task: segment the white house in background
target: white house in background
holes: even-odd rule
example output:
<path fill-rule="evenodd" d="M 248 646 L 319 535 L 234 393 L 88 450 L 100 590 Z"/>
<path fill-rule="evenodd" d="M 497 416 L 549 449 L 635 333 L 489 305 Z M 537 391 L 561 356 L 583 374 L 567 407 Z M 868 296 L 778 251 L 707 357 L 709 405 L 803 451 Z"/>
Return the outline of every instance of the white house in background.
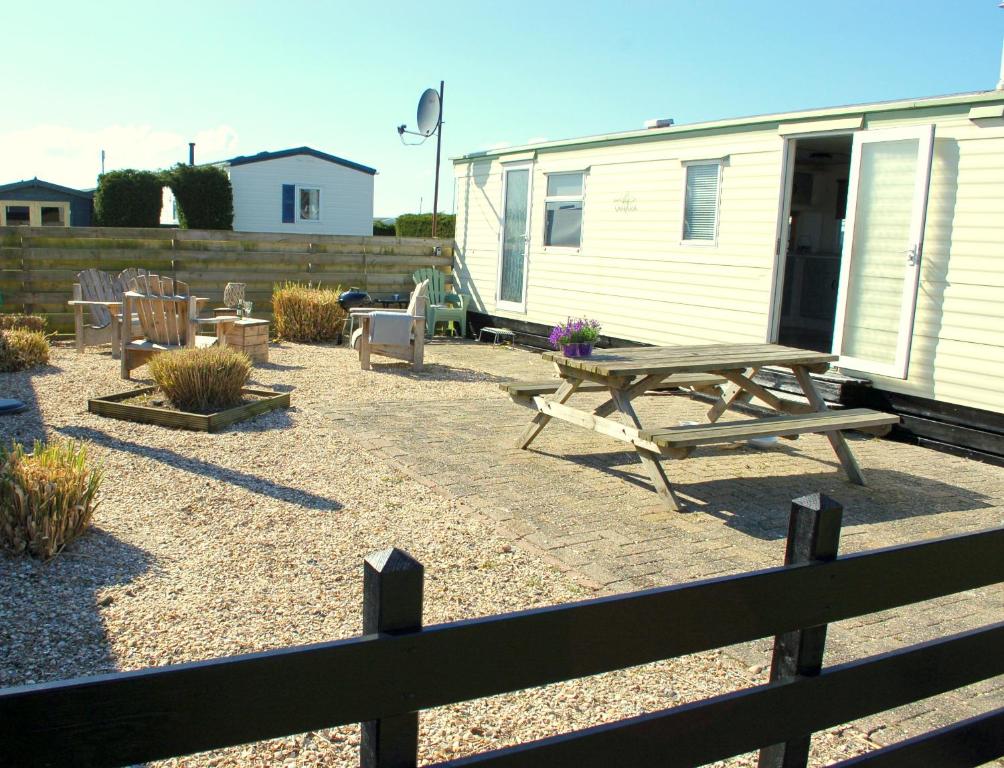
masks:
<path fill-rule="evenodd" d="M 214 164 L 227 170 L 233 190 L 234 215 L 233 230 L 249 232 L 283 232 L 305 234 L 372 235 L 374 183 L 375 169 L 307 147 L 297 148 L 238 157 Z M 178 225 L 174 195 L 165 187 L 163 193 L 161 224 Z"/>
<path fill-rule="evenodd" d="M 299 147 L 273 152 L 263 152 L 250 156 L 240 156 L 225 162 L 232 184 L 234 200 L 234 230 L 252 232 L 283 232 L 309 234 L 372 235 L 374 184 L 375 169 L 307 147 Z"/>
<path fill-rule="evenodd" d="M 597 318 L 613 339 L 665 345 L 771 341 L 834 352 L 841 370 L 872 382 L 871 392 L 904 413 L 904 424 L 918 434 L 929 419 L 952 423 L 967 434 L 928 424 L 929 439 L 964 445 L 1004 456 L 1004 117 L 1004 89 L 681 125 L 662 120 L 642 130 L 470 153 L 454 159 L 456 183 L 456 269 L 462 289 L 473 297 L 473 322 L 502 325 L 545 338 L 551 325 L 571 315 Z"/>

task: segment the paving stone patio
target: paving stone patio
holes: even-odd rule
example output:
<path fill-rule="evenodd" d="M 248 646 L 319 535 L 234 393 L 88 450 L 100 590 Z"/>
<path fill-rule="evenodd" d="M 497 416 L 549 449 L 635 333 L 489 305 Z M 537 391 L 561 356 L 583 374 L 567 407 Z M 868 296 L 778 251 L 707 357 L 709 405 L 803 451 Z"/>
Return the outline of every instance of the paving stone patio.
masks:
<path fill-rule="evenodd" d="M 845 506 L 841 550 L 842 554 L 1004 525 L 1004 469 L 913 446 L 861 435 L 849 439 L 870 486 L 863 488 L 848 483 L 824 436 L 809 435 L 764 449 L 743 445 L 699 449 L 686 461 L 666 461 L 667 472 L 690 508 L 686 513 L 669 512 L 661 505 L 634 453 L 611 439 L 553 420 L 527 452 L 513 446 L 532 414 L 502 393 L 486 398 L 481 387 L 478 393 L 448 401 L 394 401 L 333 404 L 325 411 L 335 425 L 352 430 L 363 448 L 399 466 L 443 493 L 463 499 L 475 510 L 494 519 L 514 541 L 549 555 L 603 595 L 774 566 L 782 563 L 790 499 L 818 491 L 829 495 Z M 837 663 L 1004 619 L 1004 588 L 999 585 L 831 626 L 825 663 Z M 430 380 L 451 375 L 451 369 L 469 369 L 495 381 L 548 378 L 553 369 L 534 352 L 466 342 L 436 342 L 427 347 L 427 369 L 419 374 L 377 367 L 371 375 L 413 375 Z M 892 742 L 922 729 L 1004 705 L 1004 678 L 997 679 L 857 723 L 878 743 Z M 663 425 L 701 418 L 708 405 L 681 395 L 656 395 L 634 401 L 642 423 Z M 770 640 L 729 648 L 729 652 L 749 665 L 769 664 Z M 578 402 L 600 404 L 601 394 L 582 394 Z"/>

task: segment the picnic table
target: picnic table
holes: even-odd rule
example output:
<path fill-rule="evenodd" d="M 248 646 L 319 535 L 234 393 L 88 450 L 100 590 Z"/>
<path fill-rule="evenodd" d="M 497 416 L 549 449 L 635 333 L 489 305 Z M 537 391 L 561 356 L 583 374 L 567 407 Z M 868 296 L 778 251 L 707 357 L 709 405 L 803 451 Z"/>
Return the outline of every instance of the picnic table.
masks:
<path fill-rule="evenodd" d="M 588 358 L 569 358 L 558 352 L 544 352 L 542 357 L 555 363 L 561 381 L 508 383 L 501 385 L 515 402 L 537 412 L 517 442 L 518 447 L 526 449 L 552 419 L 558 419 L 633 445 L 657 493 L 672 511 L 683 508 L 662 464 L 661 458 L 685 459 L 697 446 L 735 442 L 760 437 L 796 438 L 800 433 L 824 433 L 851 482 L 864 486 L 864 477 L 841 431 L 852 429 L 884 434 L 899 420 L 897 416 L 868 409 L 830 410 L 813 383 L 810 374 L 825 372 L 836 355 L 771 344 L 715 344 L 692 346 L 614 348 L 596 351 Z M 716 398 L 706 415 L 707 423 L 693 425 L 643 426 L 631 403 L 635 398 L 649 392 L 673 389 L 702 391 Z M 791 369 L 807 402 L 782 399 L 753 380 L 756 371 L 764 365 Z M 755 397 L 776 413 L 765 417 L 718 422 L 731 407 L 749 402 Z M 567 404 L 577 392 L 606 391 L 610 398 L 590 411 Z M 608 417 L 620 412 L 628 423 Z"/>

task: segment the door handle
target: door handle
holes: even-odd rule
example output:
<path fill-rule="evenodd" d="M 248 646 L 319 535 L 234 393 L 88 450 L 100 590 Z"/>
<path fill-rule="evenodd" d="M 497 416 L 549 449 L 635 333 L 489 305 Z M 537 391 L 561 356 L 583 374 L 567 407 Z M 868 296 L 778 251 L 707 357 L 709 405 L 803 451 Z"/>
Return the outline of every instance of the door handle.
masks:
<path fill-rule="evenodd" d="M 906 251 L 907 257 L 907 265 L 912 266 L 918 265 L 920 260 L 919 247 L 915 245 Z"/>

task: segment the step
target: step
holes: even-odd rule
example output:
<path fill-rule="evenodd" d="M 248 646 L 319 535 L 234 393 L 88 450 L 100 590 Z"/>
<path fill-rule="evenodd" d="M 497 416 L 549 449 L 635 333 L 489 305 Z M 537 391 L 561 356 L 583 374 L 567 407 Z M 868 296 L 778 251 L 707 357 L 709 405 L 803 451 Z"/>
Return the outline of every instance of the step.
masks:
<path fill-rule="evenodd" d="M 691 425 L 639 430 L 639 437 L 653 442 L 662 447 L 673 448 L 740 441 L 758 437 L 773 436 L 781 437 L 806 433 L 864 429 L 875 432 L 886 432 L 899 422 L 898 416 L 868 409 L 852 409 L 846 410 L 779 416 L 721 423 Z"/>
<path fill-rule="evenodd" d="M 721 377 L 702 374 L 680 374 L 671 377 L 651 387 L 646 391 L 665 391 L 683 388 L 708 387 L 726 384 L 727 380 Z M 500 388 L 511 396 L 529 398 L 537 396 L 555 393 L 563 381 L 559 379 L 531 382 L 518 381 L 500 383 Z M 603 392 L 608 391 L 608 387 L 596 382 L 583 382 L 577 387 L 577 392 Z"/>

